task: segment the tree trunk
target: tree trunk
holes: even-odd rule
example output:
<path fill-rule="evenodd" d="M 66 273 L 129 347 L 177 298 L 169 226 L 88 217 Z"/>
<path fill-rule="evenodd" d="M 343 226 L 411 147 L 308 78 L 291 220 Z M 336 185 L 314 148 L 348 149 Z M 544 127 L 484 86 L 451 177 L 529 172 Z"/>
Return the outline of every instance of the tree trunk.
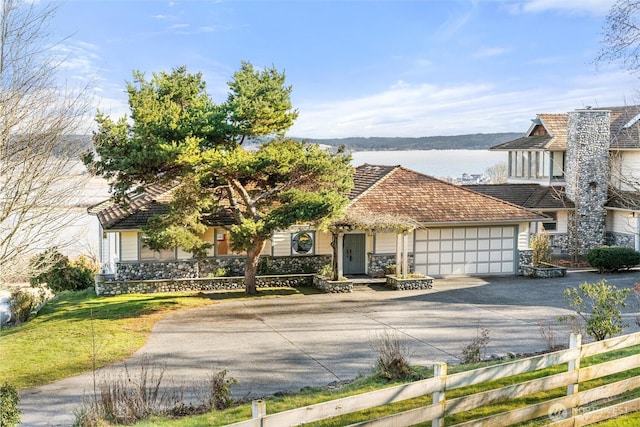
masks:
<path fill-rule="evenodd" d="M 260 254 L 264 247 L 265 241 L 261 239 L 254 240 L 254 245 L 247 253 L 245 269 L 245 293 L 248 294 L 254 295 L 258 293 L 256 283 L 256 278 L 258 267 Z"/>
<path fill-rule="evenodd" d="M 338 276 L 338 240 L 339 236 L 337 232 L 332 232 L 332 243 L 331 241 L 332 253 L 331 267 L 332 273 L 332 280 L 337 281 L 339 277 Z"/>

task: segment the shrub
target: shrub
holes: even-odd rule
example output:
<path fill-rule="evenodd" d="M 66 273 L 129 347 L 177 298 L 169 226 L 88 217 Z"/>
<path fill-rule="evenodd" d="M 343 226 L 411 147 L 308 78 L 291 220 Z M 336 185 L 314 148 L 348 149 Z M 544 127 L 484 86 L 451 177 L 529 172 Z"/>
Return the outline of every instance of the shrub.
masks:
<path fill-rule="evenodd" d="M 408 352 L 407 347 L 402 344 L 400 339 L 397 334 L 385 330 L 379 337 L 375 345 L 378 355 L 376 362 L 376 367 L 381 376 L 389 380 L 404 380 L 411 374 L 408 358 Z"/>
<path fill-rule="evenodd" d="M 204 397 L 202 398 L 203 408 L 206 411 L 227 409 L 233 405 L 234 401 L 232 397 L 231 386 L 237 383 L 237 380 L 233 378 L 226 378 L 227 370 L 223 370 L 218 372 L 212 372 L 207 380 L 203 383 Z"/>
<path fill-rule="evenodd" d="M 329 279 L 332 278 L 334 273 L 333 270 L 332 266 L 330 264 L 326 264 L 321 268 L 320 269 L 318 272 L 319 275 Z"/>
<path fill-rule="evenodd" d="M 57 293 L 66 290 L 78 291 L 93 286 L 94 282 L 94 275 L 99 271 L 99 267 L 94 263 L 85 257 L 81 257 L 74 261 L 70 261 L 68 257 L 61 254 L 56 248 L 52 248 L 38 255 L 31 260 L 30 265 L 30 282 L 32 286 L 46 283 L 53 292 Z"/>
<path fill-rule="evenodd" d="M 0 387 L 0 426 L 7 427 L 12 427 L 20 424 L 20 419 L 21 411 L 18 407 L 20 398 L 15 386 L 14 386 L 6 382 Z"/>
<path fill-rule="evenodd" d="M 478 330 L 476 336 L 471 343 L 464 346 L 462 350 L 462 357 L 463 363 L 472 363 L 479 362 L 485 359 L 486 355 L 486 350 L 490 339 L 489 335 L 489 331 L 486 327 Z"/>
<path fill-rule="evenodd" d="M 586 333 L 597 341 L 603 340 L 621 333 L 623 328 L 629 325 L 623 321 L 620 308 L 627 306 L 625 301 L 631 290 L 629 289 L 618 289 L 612 285 L 608 285 L 604 279 L 594 283 L 582 283 L 578 288 L 566 289 L 563 296 L 568 302 L 569 306 L 575 310 L 576 314 L 586 324 Z M 571 320 L 571 316 L 566 316 L 560 320 Z"/>
<path fill-rule="evenodd" d="M 185 393 L 189 388 L 168 386 L 163 383 L 165 368 L 144 355 L 137 371 L 131 371 L 125 362 L 121 375 L 106 376 L 98 385 L 99 391 L 93 398 L 74 411 L 75 421 L 74 426 L 83 427 L 95 427 L 105 425 L 130 424 L 147 419 L 155 415 L 177 417 L 206 413 L 215 410 L 227 409 L 235 403 L 232 397 L 231 386 L 238 381 L 233 378 L 226 378 L 227 371 L 212 372 L 208 378 L 200 382 L 196 381 L 197 386 L 191 389 L 196 398 L 201 399 L 201 404 L 185 400 Z"/>
<path fill-rule="evenodd" d="M 12 316 L 16 324 L 24 323 L 30 319 L 33 312 L 37 310 L 48 300 L 53 296 L 47 288 L 43 287 L 39 287 L 39 289 L 29 288 L 17 288 L 11 292 L 10 305 Z"/>
<path fill-rule="evenodd" d="M 640 264 L 640 253 L 629 247 L 609 246 L 600 247 L 591 249 L 587 254 L 587 260 L 592 267 L 597 268 L 600 273 L 607 272 L 614 272 L 625 269 L 629 269 L 639 264 Z"/>
<path fill-rule="evenodd" d="M 532 236 L 530 245 L 532 250 L 532 266 L 539 267 L 545 264 L 549 264 L 551 261 L 551 249 L 549 236 L 546 231 L 541 231 Z"/>
<path fill-rule="evenodd" d="M 385 270 L 385 274 L 388 275 L 394 275 L 396 272 L 396 264 L 388 264 L 384 266 Z"/>

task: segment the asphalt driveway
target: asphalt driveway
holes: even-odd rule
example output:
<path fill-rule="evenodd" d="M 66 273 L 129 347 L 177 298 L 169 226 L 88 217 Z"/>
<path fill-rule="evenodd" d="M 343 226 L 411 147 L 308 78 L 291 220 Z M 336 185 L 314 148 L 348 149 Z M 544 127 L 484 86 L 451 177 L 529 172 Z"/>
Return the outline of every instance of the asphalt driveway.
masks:
<path fill-rule="evenodd" d="M 376 360 L 375 343 L 383 333 L 396 333 L 407 347 L 411 363 L 426 365 L 438 360 L 457 364 L 463 346 L 471 342 L 481 328 L 488 328 L 490 335 L 488 354 L 527 353 L 545 350 L 548 344 L 540 332 L 540 325 L 552 322 L 558 344 L 568 344 L 569 327 L 554 321 L 559 315 L 570 314 L 562 294 L 565 288 L 603 279 L 618 287 L 631 287 L 640 280 L 640 270 L 612 275 L 600 275 L 590 272 L 570 272 L 567 277 L 546 280 L 517 277 L 465 278 L 438 279 L 431 290 L 413 291 L 391 291 L 379 285 L 360 286 L 351 294 L 299 294 L 228 302 L 174 313 L 157 323 L 148 342 L 127 363 L 130 368 L 146 358 L 165 367 L 165 380 L 173 385 L 189 385 L 206 378 L 213 371 L 225 370 L 239 382 L 232 388 L 235 398 L 258 398 L 281 392 L 294 392 L 305 386 L 322 386 L 338 381 L 350 380 L 371 370 Z M 92 375 L 86 374 L 49 385 L 24 391 L 21 396 L 23 426 L 71 425 L 73 421 L 73 412 L 92 389 Z M 626 332 L 638 331 L 632 319 L 639 307 L 629 306 L 624 313 L 631 325 Z M 99 372 L 99 376 L 123 369 L 119 364 Z"/>

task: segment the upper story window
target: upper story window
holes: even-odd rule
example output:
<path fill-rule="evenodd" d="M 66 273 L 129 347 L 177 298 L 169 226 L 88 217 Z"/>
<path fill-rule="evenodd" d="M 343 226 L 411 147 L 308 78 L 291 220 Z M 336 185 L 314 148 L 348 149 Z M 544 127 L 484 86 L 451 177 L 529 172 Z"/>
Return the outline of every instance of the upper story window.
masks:
<path fill-rule="evenodd" d="M 552 177 L 555 179 L 564 178 L 565 164 L 565 152 L 561 152 L 557 151 L 551 153 L 552 157 Z"/>
<path fill-rule="evenodd" d="M 509 151 L 509 178 L 535 179 L 536 180 L 549 179 L 550 176 L 556 179 L 564 177 L 564 152 L 530 151 Z"/>

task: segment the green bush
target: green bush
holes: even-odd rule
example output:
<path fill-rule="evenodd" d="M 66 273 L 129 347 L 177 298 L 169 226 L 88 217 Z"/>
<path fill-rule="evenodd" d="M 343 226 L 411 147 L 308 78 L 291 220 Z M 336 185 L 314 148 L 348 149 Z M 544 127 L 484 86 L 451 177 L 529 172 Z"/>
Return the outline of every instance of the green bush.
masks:
<path fill-rule="evenodd" d="M 564 289 L 564 297 L 570 307 L 574 309 L 577 315 L 584 323 L 588 335 L 599 341 L 620 334 L 628 325 L 624 320 L 621 313 L 621 308 L 626 307 L 626 299 L 632 290 L 627 288 L 619 289 L 612 285 L 608 285 L 604 279 L 594 283 L 583 283 L 577 288 Z M 573 323 L 577 320 L 575 316 L 561 316 L 559 320 Z"/>
<path fill-rule="evenodd" d="M 20 416 L 21 412 L 18 406 L 20 398 L 15 386 L 14 386 L 6 382 L 0 387 L 0 426 L 5 427 L 12 427 L 20 424 Z"/>
<path fill-rule="evenodd" d="M 52 248 L 38 255 L 31 260 L 30 265 L 30 284 L 34 286 L 46 283 L 52 291 L 56 293 L 67 290 L 75 291 L 85 289 L 94 285 L 94 276 L 99 270 L 97 265 L 85 257 L 81 257 L 71 262 L 68 257 L 62 254 L 55 248 Z"/>
<path fill-rule="evenodd" d="M 614 272 L 625 269 L 627 270 L 640 264 L 640 253 L 629 247 L 607 246 L 600 247 L 591 249 L 587 254 L 587 260 L 592 267 L 597 268 L 600 273 L 607 272 Z"/>

